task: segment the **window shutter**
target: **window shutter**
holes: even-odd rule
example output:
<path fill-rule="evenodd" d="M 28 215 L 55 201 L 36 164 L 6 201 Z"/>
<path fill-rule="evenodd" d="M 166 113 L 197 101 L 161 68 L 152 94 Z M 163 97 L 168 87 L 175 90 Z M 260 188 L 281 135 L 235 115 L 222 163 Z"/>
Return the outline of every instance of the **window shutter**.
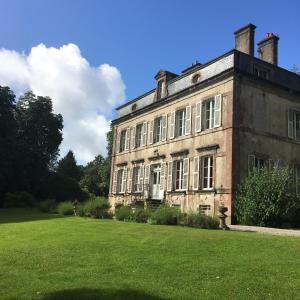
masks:
<path fill-rule="evenodd" d="M 191 106 L 186 106 L 185 111 L 185 135 L 189 135 L 191 132 Z"/>
<path fill-rule="evenodd" d="M 139 169 L 140 174 L 139 178 L 140 180 L 140 184 L 139 182 L 140 186 L 140 191 L 143 191 L 144 177 L 144 166 L 141 166 Z"/>
<path fill-rule="evenodd" d="M 135 147 L 136 132 L 136 128 L 135 126 L 131 128 L 131 149 L 134 149 Z"/>
<path fill-rule="evenodd" d="M 119 153 L 120 147 L 120 136 L 121 138 L 120 130 L 117 134 L 116 146 L 116 150 L 115 153 Z"/>
<path fill-rule="evenodd" d="M 123 169 L 122 180 L 121 193 L 125 193 L 126 189 L 127 175 L 127 169 L 125 166 Z"/>
<path fill-rule="evenodd" d="M 168 170 L 167 185 L 167 191 L 172 191 L 172 180 L 173 164 L 171 160 L 169 163 L 168 161 Z"/>
<path fill-rule="evenodd" d="M 147 142 L 147 122 L 143 122 L 142 129 L 142 133 L 141 146 L 145 146 Z"/>
<path fill-rule="evenodd" d="M 128 183 L 127 188 L 128 193 L 131 193 L 132 191 L 132 177 L 133 169 L 128 169 L 128 173 L 127 176 L 128 178 L 127 185 Z"/>
<path fill-rule="evenodd" d="M 116 194 L 117 180 L 117 170 L 115 170 L 113 175 L 113 179 L 112 192 L 114 194 Z"/>
<path fill-rule="evenodd" d="M 255 156 L 253 155 L 248 155 L 248 173 L 252 172 L 255 166 Z"/>
<path fill-rule="evenodd" d="M 201 130 L 201 110 L 202 106 L 201 102 L 197 102 L 196 104 L 195 119 L 195 132 L 200 132 Z"/>
<path fill-rule="evenodd" d="M 125 151 L 128 151 L 129 150 L 130 142 L 130 128 L 128 128 L 126 129 L 125 142 Z"/>
<path fill-rule="evenodd" d="M 165 179 L 166 167 L 166 163 L 161 163 L 161 167 L 160 180 L 160 190 L 164 190 L 165 188 Z"/>
<path fill-rule="evenodd" d="M 149 126 L 148 124 L 149 131 L 148 144 L 153 144 L 153 134 L 154 124 L 154 120 L 150 120 L 152 121 L 148 122 Z"/>
<path fill-rule="evenodd" d="M 161 141 L 166 141 L 167 129 L 167 115 L 163 115 L 162 118 L 162 134 Z"/>
<path fill-rule="evenodd" d="M 145 170 L 144 185 L 144 196 L 145 198 L 149 198 L 149 188 L 150 172 L 150 166 L 149 164 L 144 167 L 145 168 L 144 172 Z"/>
<path fill-rule="evenodd" d="M 183 161 L 183 178 L 182 189 L 184 190 L 188 190 L 188 186 L 189 172 L 189 158 L 184 158 Z"/>
<path fill-rule="evenodd" d="M 293 118 L 293 111 L 294 110 L 290 109 L 288 111 L 288 137 L 290 138 L 294 138 L 294 133 Z"/>
<path fill-rule="evenodd" d="M 173 111 L 169 116 L 169 139 L 173 139 L 175 135 L 175 111 Z"/>
<path fill-rule="evenodd" d="M 215 96 L 215 100 L 214 117 L 214 127 L 219 127 L 221 126 L 222 104 L 222 96 L 223 95 L 219 94 Z"/>
<path fill-rule="evenodd" d="M 199 156 L 195 157 L 194 158 L 194 163 L 193 168 L 194 166 L 193 179 L 193 188 L 194 190 L 198 190 L 199 188 Z"/>

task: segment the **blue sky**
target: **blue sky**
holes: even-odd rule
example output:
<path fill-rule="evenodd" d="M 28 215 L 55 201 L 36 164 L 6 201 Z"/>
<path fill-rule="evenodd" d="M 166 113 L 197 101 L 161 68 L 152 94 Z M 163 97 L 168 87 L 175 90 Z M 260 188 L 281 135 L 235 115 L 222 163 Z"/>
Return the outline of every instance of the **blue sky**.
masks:
<path fill-rule="evenodd" d="M 45 0 L 41 1 L 25 0 L 0 0 L 1 7 L 0 14 L 0 47 L 28 55 L 32 48 L 42 43 L 47 47 L 59 48 L 72 43 L 76 45 L 81 52 L 81 56 L 93 67 L 97 67 L 103 64 L 108 64 L 117 68 L 126 87 L 125 94 L 119 93 L 120 101 L 110 101 L 111 105 L 102 114 L 108 119 L 114 118 L 114 107 L 125 101 L 133 98 L 154 87 L 154 76 L 160 68 L 178 73 L 197 59 L 203 63 L 234 48 L 234 40 L 233 31 L 249 23 L 256 24 L 256 42 L 262 39 L 267 31 L 280 35 L 279 48 L 279 65 L 290 70 L 295 63 L 300 70 L 300 1 L 205 1 L 153 0 L 149 1 L 123 0 L 108 1 L 104 0 L 72 0 Z"/>

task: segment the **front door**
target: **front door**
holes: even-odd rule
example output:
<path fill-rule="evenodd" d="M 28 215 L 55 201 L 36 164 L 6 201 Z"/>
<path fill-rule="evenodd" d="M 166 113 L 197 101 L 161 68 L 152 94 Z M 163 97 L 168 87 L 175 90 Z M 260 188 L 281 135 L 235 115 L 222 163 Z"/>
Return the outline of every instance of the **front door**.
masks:
<path fill-rule="evenodd" d="M 152 199 L 161 199 L 160 182 L 160 175 L 161 171 L 160 167 L 154 167 L 152 173 L 152 186 L 151 193 Z"/>

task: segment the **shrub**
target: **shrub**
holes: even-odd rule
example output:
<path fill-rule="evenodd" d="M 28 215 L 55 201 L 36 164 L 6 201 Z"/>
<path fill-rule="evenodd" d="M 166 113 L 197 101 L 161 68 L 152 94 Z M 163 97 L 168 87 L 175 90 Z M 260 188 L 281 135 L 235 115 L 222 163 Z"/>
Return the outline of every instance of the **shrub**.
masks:
<path fill-rule="evenodd" d="M 146 209 L 140 208 L 138 209 L 136 209 L 133 213 L 133 220 L 138 223 L 148 223 L 146 222 L 150 219 L 151 213 L 152 212 Z"/>
<path fill-rule="evenodd" d="M 79 208 L 82 210 L 79 213 L 79 215 L 83 215 L 90 216 L 96 218 L 105 218 L 110 216 L 108 215 L 110 215 L 108 211 L 110 207 L 107 198 L 101 197 L 96 197 L 91 199 L 90 199 L 83 203 L 83 207 Z"/>
<path fill-rule="evenodd" d="M 151 215 L 151 222 L 152 224 L 169 225 L 177 225 L 179 222 L 181 215 L 181 213 L 179 209 L 174 207 L 162 206 L 161 206 L 155 210 Z"/>
<path fill-rule="evenodd" d="M 131 208 L 128 206 L 121 206 L 120 208 L 116 209 L 115 214 L 116 219 L 122 221 L 129 221 L 133 219 Z"/>
<path fill-rule="evenodd" d="M 29 193 L 24 191 L 19 191 L 21 192 L 7 193 L 6 193 L 4 201 L 5 205 L 5 207 L 10 208 L 15 208 L 32 207 L 35 205 L 36 201 L 33 195 Z"/>
<path fill-rule="evenodd" d="M 64 201 L 66 202 L 62 202 L 58 204 L 57 210 L 60 215 L 72 215 L 74 214 L 73 205 L 71 201 Z"/>
<path fill-rule="evenodd" d="M 190 227 L 194 227 L 206 229 L 215 229 L 219 228 L 219 221 L 217 217 L 208 216 L 198 213 L 187 213 L 189 214 L 185 214 L 182 216 L 181 223 L 182 225 Z"/>
<path fill-rule="evenodd" d="M 260 170 L 254 170 L 244 181 L 239 187 L 238 192 L 234 200 L 234 207 L 236 216 L 239 223 L 248 225 L 267 226 L 281 226 L 299 207 L 299 200 L 296 196 L 295 189 L 291 180 L 288 168 L 277 167 L 269 169 L 267 168 Z"/>
<path fill-rule="evenodd" d="M 54 212 L 56 205 L 56 203 L 54 199 L 45 199 L 47 200 L 43 200 L 37 203 L 37 208 L 42 212 Z"/>

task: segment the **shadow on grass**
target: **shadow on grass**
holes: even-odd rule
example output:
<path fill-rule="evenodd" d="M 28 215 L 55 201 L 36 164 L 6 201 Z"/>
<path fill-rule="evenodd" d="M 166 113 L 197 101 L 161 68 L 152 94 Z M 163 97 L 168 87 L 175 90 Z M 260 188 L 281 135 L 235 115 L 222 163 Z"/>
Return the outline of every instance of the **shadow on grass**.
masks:
<path fill-rule="evenodd" d="M 136 300 L 140 299 L 153 300 L 159 300 L 168 299 L 145 293 L 144 291 L 129 289 L 114 290 L 110 289 L 96 289 L 82 288 L 80 289 L 75 289 L 63 290 L 47 294 L 40 299 L 45 300 L 77 300 L 81 299 L 85 300 L 90 299 L 101 299 L 108 300 L 112 299 L 125 300 Z"/>
<path fill-rule="evenodd" d="M 22 208 L 10 208 L 8 209 L 0 209 L 0 224 L 11 223 L 16 223 L 29 221 L 33 221 L 46 220 L 58 218 L 62 218 L 64 217 L 57 214 L 45 213 L 40 212 L 36 209 Z"/>

